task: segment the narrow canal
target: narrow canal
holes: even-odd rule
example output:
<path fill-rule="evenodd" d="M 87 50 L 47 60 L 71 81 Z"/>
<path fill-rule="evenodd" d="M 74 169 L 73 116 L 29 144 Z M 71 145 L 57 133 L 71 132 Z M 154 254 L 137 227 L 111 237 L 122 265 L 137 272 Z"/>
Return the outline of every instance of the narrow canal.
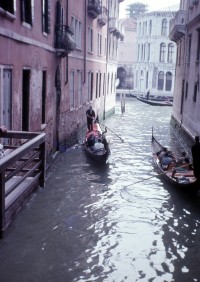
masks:
<path fill-rule="evenodd" d="M 115 115 L 106 120 L 106 125 L 124 139 L 124 143 L 111 132 L 107 133 L 112 153 L 108 165 L 100 168 L 86 159 L 82 145 L 77 145 L 63 153 L 47 179 L 46 188 L 38 191 L 13 222 L 4 239 L 0 241 L 0 282 L 9 282 L 123 282 L 147 281 L 162 282 L 181 282 L 200 281 L 200 269 L 198 265 L 200 258 L 200 199 L 196 197 L 190 197 L 178 191 L 158 178 L 152 164 L 151 149 L 151 131 L 153 125 L 155 135 L 161 142 L 174 148 L 178 152 L 181 148 L 169 126 L 171 107 L 155 107 L 144 104 L 135 99 L 126 100 L 126 113 L 121 115 L 120 104 L 118 100 Z M 156 176 L 146 181 L 149 176 Z"/>

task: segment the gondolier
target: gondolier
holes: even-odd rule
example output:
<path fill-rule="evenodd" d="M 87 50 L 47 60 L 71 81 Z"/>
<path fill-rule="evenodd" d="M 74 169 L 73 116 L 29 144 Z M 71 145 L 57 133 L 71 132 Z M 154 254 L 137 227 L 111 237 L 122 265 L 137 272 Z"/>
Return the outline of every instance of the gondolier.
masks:
<path fill-rule="evenodd" d="M 95 118 L 95 113 L 93 109 L 92 110 L 92 106 L 90 106 L 88 110 L 86 112 L 87 119 L 87 123 L 88 131 L 93 131 L 93 121 Z"/>

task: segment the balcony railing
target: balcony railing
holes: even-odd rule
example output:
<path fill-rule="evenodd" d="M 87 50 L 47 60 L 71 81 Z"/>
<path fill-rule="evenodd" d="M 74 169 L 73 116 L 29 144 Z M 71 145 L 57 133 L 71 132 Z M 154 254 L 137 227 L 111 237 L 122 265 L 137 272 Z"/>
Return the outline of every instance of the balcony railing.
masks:
<path fill-rule="evenodd" d="M 174 19 L 171 19 L 170 24 L 170 31 L 169 36 L 170 40 L 177 42 L 185 35 L 186 31 L 186 12 L 185 10 L 181 10 L 177 12 Z"/>
<path fill-rule="evenodd" d="M 88 13 L 89 17 L 91 17 L 93 19 L 97 18 L 100 14 L 101 15 L 102 10 L 101 7 L 101 1 L 99 0 L 88 0 Z"/>
<path fill-rule="evenodd" d="M 119 22 L 117 18 L 113 18 L 109 19 L 109 29 L 110 33 L 114 33 L 112 34 L 117 37 L 118 38 L 124 39 L 122 38 L 124 38 L 124 34 L 123 36 L 122 32 L 120 32 L 119 27 Z"/>
<path fill-rule="evenodd" d="M 45 185 L 45 172 L 46 168 L 45 155 L 45 133 L 18 132 L 12 131 L 8 131 L 4 133 L 0 133 L 1 143 L 5 140 L 5 142 L 13 145 L 4 145 L 4 151 L 1 155 L 0 162 L 0 237 L 2 238 L 4 233 L 10 224 L 14 216 L 20 209 L 27 200 L 31 193 L 39 186 L 44 187 Z"/>
<path fill-rule="evenodd" d="M 103 26 L 107 24 L 108 20 L 108 11 L 106 7 L 102 7 L 102 11 L 101 15 L 98 16 L 98 21 L 99 25 Z"/>
<path fill-rule="evenodd" d="M 75 49 L 76 47 L 75 41 L 74 41 L 73 37 L 74 33 L 70 26 L 64 25 L 56 25 L 55 28 L 55 33 L 56 37 L 55 44 L 55 48 L 59 50 L 57 51 L 63 56 L 69 53 Z"/>

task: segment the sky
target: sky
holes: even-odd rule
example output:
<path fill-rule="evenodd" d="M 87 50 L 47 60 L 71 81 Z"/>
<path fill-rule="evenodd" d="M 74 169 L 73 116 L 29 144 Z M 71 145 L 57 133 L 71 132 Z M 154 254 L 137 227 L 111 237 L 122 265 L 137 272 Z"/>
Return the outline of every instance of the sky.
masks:
<path fill-rule="evenodd" d="M 180 4 L 180 0 L 125 0 L 124 2 L 120 3 L 120 18 L 122 18 L 126 16 L 126 12 L 125 9 L 128 5 L 133 3 L 140 2 L 145 4 L 148 5 L 148 11 L 158 11 L 158 10 L 166 8 L 166 10 L 168 10 L 170 6 L 176 5 Z"/>

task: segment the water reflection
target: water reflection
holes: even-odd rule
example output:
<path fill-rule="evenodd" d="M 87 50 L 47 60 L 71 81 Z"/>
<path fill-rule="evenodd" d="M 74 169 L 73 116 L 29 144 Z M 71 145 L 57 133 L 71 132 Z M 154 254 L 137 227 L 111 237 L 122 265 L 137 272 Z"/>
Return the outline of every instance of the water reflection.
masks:
<path fill-rule="evenodd" d="M 173 148 L 177 154 L 182 150 L 169 125 L 171 108 L 152 107 L 133 99 L 126 102 L 126 113 L 122 116 L 120 110 L 120 102 L 117 103 L 117 110 L 115 115 L 106 120 L 106 125 L 113 130 L 124 139 L 124 143 L 109 131 L 107 135 L 110 142 L 111 156 L 108 165 L 99 167 L 87 159 L 81 146 L 75 146 L 62 155 L 48 179 L 46 189 L 37 194 L 29 205 L 16 220 L 5 240 L 0 241 L 0 272 L 2 281 L 16 281 L 25 282 L 29 281 L 90 282 L 96 281 L 101 282 L 168 281 L 198 281 L 200 274 L 198 266 L 199 254 L 199 231 L 200 224 L 199 199 L 195 197 L 189 197 L 158 179 L 152 163 L 151 148 L 151 131 L 153 126 L 155 135 L 161 143 Z M 10 272 L 10 265 L 14 267 Z"/>

